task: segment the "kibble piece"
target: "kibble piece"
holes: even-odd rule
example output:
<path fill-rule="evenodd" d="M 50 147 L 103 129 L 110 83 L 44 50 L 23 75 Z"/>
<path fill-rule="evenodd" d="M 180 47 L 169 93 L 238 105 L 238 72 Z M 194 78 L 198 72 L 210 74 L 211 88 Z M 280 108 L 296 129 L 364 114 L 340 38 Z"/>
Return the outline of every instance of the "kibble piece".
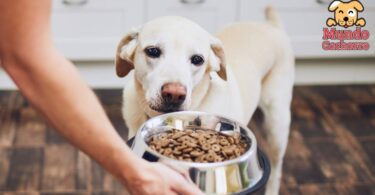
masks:
<path fill-rule="evenodd" d="M 181 151 L 176 148 L 173 150 L 173 154 L 177 155 L 181 155 L 182 153 L 182 151 Z"/>
<path fill-rule="evenodd" d="M 168 155 L 172 154 L 173 150 L 171 148 L 167 148 L 165 149 L 163 154 L 167 156 L 170 156 Z"/>
<path fill-rule="evenodd" d="M 187 135 L 185 135 L 179 138 L 178 139 L 177 141 L 182 142 L 187 142 L 191 140 L 191 138 Z"/>
<path fill-rule="evenodd" d="M 195 150 L 193 151 L 191 151 L 190 154 L 192 157 L 198 157 L 203 155 L 205 153 Z"/>
<path fill-rule="evenodd" d="M 185 145 L 182 145 L 175 148 L 179 150 L 181 151 L 189 146 Z"/>
<path fill-rule="evenodd" d="M 232 137 L 228 137 L 228 140 L 230 144 L 234 144 L 235 142 L 234 143 L 234 138 Z"/>
<path fill-rule="evenodd" d="M 200 156 L 195 160 L 198 162 L 202 162 L 206 161 L 206 155 L 202 155 Z"/>
<path fill-rule="evenodd" d="M 227 139 L 222 139 L 219 141 L 220 145 L 226 146 L 224 145 L 229 145 L 229 143 Z"/>
<path fill-rule="evenodd" d="M 161 142 L 161 147 L 165 147 L 169 145 L 170 141 L 166 139 L 163 139 Z"/>
<path fill-rule="evenodd" d="M 212 137 L 212 135 L 207 133 L 203 133 L 203 135 L 202 136 L 208 139 Z"/>
<path fill-rule="evenodd" d="M 200 136 L 200 134 L 196 132 L 194 132 L 189 135 L 192 137 L 198 139 Z"/>
<path fill-rule="evenodd" d="M 214 161 L 215 162 L 222 162 L 223 160 L 223 158 L 219 156 L 215 156 Z"/>
<path fill-rule="evenodd" d="M 211 145 L 208 143 L 203 143 L 205 144 L 201 145 L 202 150 L 207 151 L 211 148 Z"/>
<path fill-rule="evenodd" d="M 194 149 L 191 147 L 189 147 L 183 150 L 184 153 L 188 153 L 192 151 Z"/>
<path fill-rule="evenodd" d="M 213 162 L 214 161 L 216 156 L 214 154 L 210 153 L 206 155 L 206 160 L 210 162 Z"/>
<path fill-rule="evenodd" d="M 176 139 L 186 134 L 182 132 L 177 132 L 173 134 L 171 138 L 174 139 Z"/>
<path fill-rule="evenodd" d="M 187 146 L 193 148 L 197 147 L 197 144 L 193 142 L 189 142 L 188 141 Z"/>
<path fill-rule="evenodd" d="M 232 148 L 227 147 L 223 149 L 223 152 L 227 155 L 229 156 L 233 154 L 233 152 L 234 152 Z"/>
<path fill-rule="evenodd" d="M 217 140 L 215 138 L 211 138 L 207 140 L 207 143 L 212 144 L 213 144 L 217 143 Z"/>
<path fill-rule="evenodd" d="M 221 146 L 218 144 L 213 144 L 211 147 L 211 149 L 215 152 L 219 152 L 221 150 Z"/>
<path fill-rule="evenodd" d="M 235 156 L 238 157 L 242 154 L 240 150 L 241 149 L 236 148 L 234 151 Z"/>
<path fill-rule="evenodd" d="M 158 138 L 159 139 L 166 139 L 168 137 L 167 133 L 161 133 Z"/>

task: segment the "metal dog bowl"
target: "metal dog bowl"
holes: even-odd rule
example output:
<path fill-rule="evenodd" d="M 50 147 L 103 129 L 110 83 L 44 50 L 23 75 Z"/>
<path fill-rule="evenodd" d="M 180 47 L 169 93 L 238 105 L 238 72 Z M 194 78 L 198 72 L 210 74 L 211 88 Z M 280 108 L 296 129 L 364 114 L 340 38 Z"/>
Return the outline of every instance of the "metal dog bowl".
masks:
<path fill-rule="evenodd" d="M 188 172 L 191 179 L 201 190 L 207 194 L 218 194 L 222 195 L 231 194 L 249 194 L 256 191 L 265 185 L 270 173 L 270 169 L 269 162 L 265 155 L 257 147 L 257 142 L 253 133 L 246 127 L 233 120 L 223 117 L 201 112 L 185 111 L 183 112 L 178 112 L 161 115 L 150 119 L 142 125 L 134 138 L 127 143 L 132 145 L 132 150 L 138 155 L 149 161 L 155 162 L 158 161 L 169 165 L 180 170 L 184 170 Z M 174 128 L 183 130 L 195 128 L 210 129 L 215 130 L 225 134 L 231 134 L 238 132 L 245 138 L 251 141 L 251 146 L 244 154 L 237 158 L 221 162 L 211 163 L 198 163 L 175 160 L 162 155 L 148 147 L 147 141 L 150 136 Z"/>

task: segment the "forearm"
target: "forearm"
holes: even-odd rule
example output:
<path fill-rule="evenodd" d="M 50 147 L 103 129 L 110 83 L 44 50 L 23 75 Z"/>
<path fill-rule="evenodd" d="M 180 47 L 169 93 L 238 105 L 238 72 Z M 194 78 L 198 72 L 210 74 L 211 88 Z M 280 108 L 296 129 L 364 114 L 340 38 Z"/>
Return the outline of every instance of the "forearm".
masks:
<path fill-rule="evenodd" d="M 122 172 L 131 170 L 138 160 L 134 156 L 114 129 L 105 114 L 97 99 L 93 93 L 84 83 L 80 78 L 75 68 L 70 62 L 66 60 L 54 49 L 49 46 L 42 46 L 46 49 L 35 49 L 26 54 L 22 52 L 11 52 L 4 54 L 2 59 L 4 68 L 14 80 L 25 97 L 42 113 L 61 135 L 104 166 L 108 170 L 119 177 L 123 177 Z"/>

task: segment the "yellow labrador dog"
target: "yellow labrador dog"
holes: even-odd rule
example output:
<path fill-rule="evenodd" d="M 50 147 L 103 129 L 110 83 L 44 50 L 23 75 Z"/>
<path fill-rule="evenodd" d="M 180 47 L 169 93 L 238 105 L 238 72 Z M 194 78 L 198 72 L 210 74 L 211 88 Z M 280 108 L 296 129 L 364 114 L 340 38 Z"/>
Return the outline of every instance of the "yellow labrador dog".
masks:
<path fill-rule="evenodd" d="M 123 101 L 123 115 L 129 129 L 129 137 L 134 136 L 139 126 L 149 118 L 168 112 L 187 110 L 203 111 L 221 115 L 236 119 L 244 124 L 248 124 L 258 104 L 265 115 L 269 145 L 272 149 L 270 156 L 272 164 L 272 171 L 270 179 L 267 185 L 267 194 L 278 194 L 282 165 L 282 161 L 287 145 L 291 118 L 290 107 L 294 77 L 294 56 L 288 38 L 282 29 L 278 18 L 271 8 L 266 9 L 267 23 L 239 23 L 226 27 L 219 32 L 216 37 L 211 35 L 198 25 L 182 17 L 163 17 L 152 20 L 141 27 L 127 34 L 118 45 L 116 60 L 116 70 L 119 77 L 129 76 L 130 80 L 124 88 Z"/>

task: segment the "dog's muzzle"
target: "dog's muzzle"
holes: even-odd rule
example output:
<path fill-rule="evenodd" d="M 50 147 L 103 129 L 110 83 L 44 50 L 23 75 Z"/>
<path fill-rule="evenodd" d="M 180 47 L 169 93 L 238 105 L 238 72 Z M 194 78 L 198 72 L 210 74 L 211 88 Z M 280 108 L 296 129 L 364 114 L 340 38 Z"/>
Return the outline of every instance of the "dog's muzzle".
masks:
<path fill-rule="evenodd" d="M 179 83 L 174 82 L 172 83 L 168 83 L 164 84 L 161 88 L 161 104 L 155 110 L 159 112 L 167 113 L 171 112 L 182 111 L 182 106 L 186 98 L 187 90 L 186 92 L 186 87 Z"/>

